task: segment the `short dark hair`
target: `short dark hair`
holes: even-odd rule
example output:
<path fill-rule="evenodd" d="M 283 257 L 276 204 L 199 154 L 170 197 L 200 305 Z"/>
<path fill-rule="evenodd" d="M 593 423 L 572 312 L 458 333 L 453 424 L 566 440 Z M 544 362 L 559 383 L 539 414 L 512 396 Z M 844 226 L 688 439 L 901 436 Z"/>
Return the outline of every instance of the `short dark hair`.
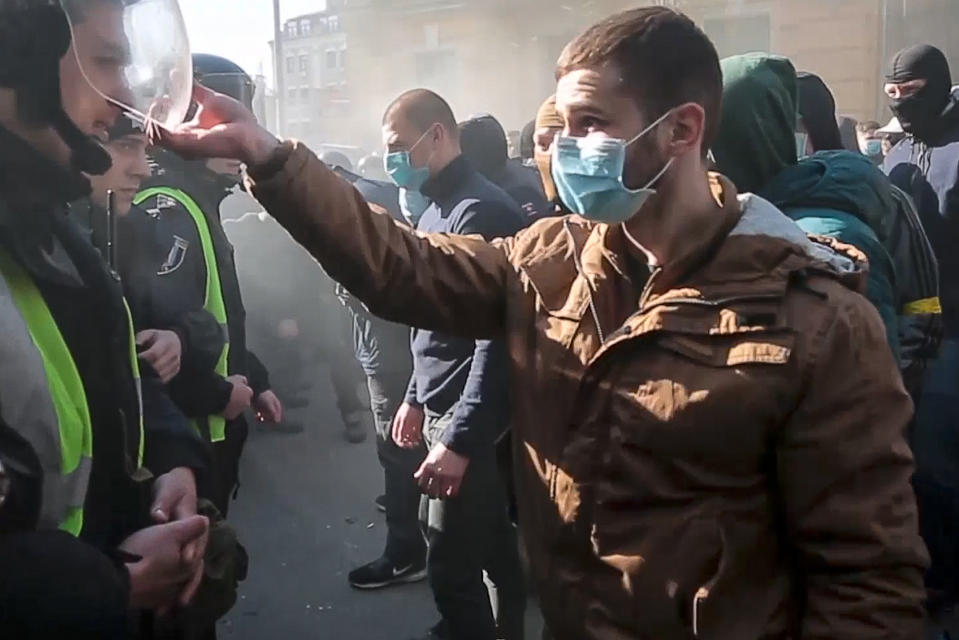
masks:
<path fill-rule="evenodd" d="M 388 106 L 384 114 L 383 123 L 398 112 L 402 112 L 403 116 L 420 132 L 425 133 L 433 124 L 440 123 L 454 139 L 459 139 L 459 132 L 456 120 L 449 104 L 440 96 L 434 92 L 427 89 L 415 89 L 403 93 Z"/>
<path fill-rule="evenodd" d="M 624 11 L 613 15 L 593 25 L 567 45 L 557 63 L 556 80 L 576 70 L 614 65 L 622 72 L 622 87 L 651 118 L 658 117 L 674 107 L 690 102 L 698 103 L 705 110 L 704 154 L 715 136 L 721 115 L 722 75 L 718 55 L 714 46 L 702 30 L 685 15 L 667 7 L 651 6 Z"/>

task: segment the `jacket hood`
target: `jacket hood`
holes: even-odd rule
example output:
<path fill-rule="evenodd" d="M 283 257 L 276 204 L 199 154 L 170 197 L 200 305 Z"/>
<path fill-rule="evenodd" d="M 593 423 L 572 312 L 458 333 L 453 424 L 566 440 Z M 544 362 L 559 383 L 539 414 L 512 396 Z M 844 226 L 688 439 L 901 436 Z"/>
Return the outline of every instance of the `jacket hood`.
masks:
<path fill-rule="evenodd" d="M 885 242 L 889 237 L 894 222 L 893 215 L 896 205 L 888 179 L 870 160 L 861 154 L 848 151 L 827 151 L 817 153 L 793 166 L 787 167 L 757 192 L 787 214 L 796 209 L 833 209 L 854 215 L 874 231 L 881 242 Z"/>
<path fill-rule="evenodd" d="M 812 148 L 817 151 L 838 150 L 845 148 L 841 136 L 836 116 L 836 107 L 835 100 L 830 90 L 821 78 L 814 74 L 806 72 L 799 72 L 797 76 L 799 101 L 798 110 L 812 143 Z"/>
<path fill-rule="evenodd" d="M 712 147 L 718 170 L 732 180 L 740 192 L 757 192 L 763 185 L 797 160 L 795 133 L 797 106 L 797 82 L 795 69 L 787 58 L 759 53 L 752 53 L 724 59 L 721 63 L 724 81 L 723 100 L 720 125 L 717 137 Z"/>

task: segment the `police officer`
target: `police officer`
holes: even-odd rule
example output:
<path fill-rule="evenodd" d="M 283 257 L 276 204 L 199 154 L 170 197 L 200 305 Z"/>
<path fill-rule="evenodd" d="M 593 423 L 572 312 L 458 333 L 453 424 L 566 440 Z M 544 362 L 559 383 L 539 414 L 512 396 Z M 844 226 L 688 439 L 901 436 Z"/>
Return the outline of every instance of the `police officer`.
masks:
<path fill-rule="evenodd" d="M 125 3 L 114 0 L 6 0 L 0 4 L 0 360 L 0 638 L 123 638 L 128 609 L 155 609 L 189 601 L 201 577 L 207 520 L 197 515 L 193 470 L 175 465 L 154 480 L 152 503 L 145 482 L 151 474 L 142 464 L 144 451 L 156 446 L 169 451 L 168 464 L 184 451 L 188 458 L 190 433 L 144 433 L 138 391 L 138 366 L 130 323 L 119 288 L 92 245 L 66 215 L 66 205 L 91 189 L 82 172 L 97 174 L 110 169 L 110 159 L 98 142 L 120 111 L 111 101 L 124 102 L 133 94 L 122 72 L 129 60 L 99 56 L 101 67 L 89 63 L 94 55 L 137 35 L 124 29 Z"/>
<path fill-rule="evenodd" d="M 246 349 L 246 320 L 231 246 L 223 230 L 220 219 L 220 204 L 241 182 L 242 166 L 236 161 L 215 159 L 204 162 L 192 162 L 158 149 L 154 158 L 156 165 L 154 173 L 134 202 L 157 219 L 158 232 L 165 237 L 168 249 L 166 259 L 157 268 L 162 277 L 158 287 L 159 295 L 172 308 L 207 309 L 226 331 L 227 342 L 214 371 L 178 377 L 171 382 L 171 394 L 188 415 L 197 418 L 197 428 L 212 445 L 214 462 L 209 486 L 204 492 L 225 516 L 237 482 L 239 458 L 249 430 L 242 412 L 252 404 L 261 420 L 274 423 L 282 420 L 282 405 L 270 388 L 267 371 L 256 357 Z M 235 98 L 251 110 L 254 86 L 249 76 L 234 62 L 215 56 L 195 53 L 192 63 L 196 79 L 207 87 Z"/>

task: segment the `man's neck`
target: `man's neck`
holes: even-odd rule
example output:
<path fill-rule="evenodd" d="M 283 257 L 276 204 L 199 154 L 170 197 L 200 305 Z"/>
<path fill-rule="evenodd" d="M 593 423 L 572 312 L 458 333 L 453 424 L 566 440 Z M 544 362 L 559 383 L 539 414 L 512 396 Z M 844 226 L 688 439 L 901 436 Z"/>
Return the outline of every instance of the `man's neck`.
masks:
<path fill-rule="evenodd" d="M 453 162 L 463 154 L 458 145 L 454 146 L 442 148 L 437 150 L 431 163 L 431 179 L 437 176 Z"/>
<path fill-rule="evenodd" d="M 677 170 L 664 176 L 657 187 L 657 193 L 644 209 L 624 224 L 626 236 L 646 258 L 649 266 L 664 266 L 679 258 L 682 253 L 687 240 L 686 234 L 696 226 L 695 221 L 715 211 L 717 204 L 709 186 L 708 176 L 700 164 L 686 165 L 678 160 L 675 164 Z"/>

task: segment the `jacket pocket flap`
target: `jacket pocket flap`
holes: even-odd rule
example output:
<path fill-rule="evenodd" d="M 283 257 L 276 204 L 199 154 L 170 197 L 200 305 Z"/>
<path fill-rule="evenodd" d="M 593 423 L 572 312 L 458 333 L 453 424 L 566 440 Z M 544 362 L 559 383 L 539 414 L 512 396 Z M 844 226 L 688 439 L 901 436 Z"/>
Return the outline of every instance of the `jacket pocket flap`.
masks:
<path fill-rule="evenodd" d="M 718 335 L 712 336 L 664 335 L 658 341 L 660 346 L 695 361 L 716 367 L 731 367 L 746 364 L 767 364 L 782 365 L 788 362 L 792 353 L 794 342 L 794 336 L 785 334 L 750 333 L 742 335 Z"/>

